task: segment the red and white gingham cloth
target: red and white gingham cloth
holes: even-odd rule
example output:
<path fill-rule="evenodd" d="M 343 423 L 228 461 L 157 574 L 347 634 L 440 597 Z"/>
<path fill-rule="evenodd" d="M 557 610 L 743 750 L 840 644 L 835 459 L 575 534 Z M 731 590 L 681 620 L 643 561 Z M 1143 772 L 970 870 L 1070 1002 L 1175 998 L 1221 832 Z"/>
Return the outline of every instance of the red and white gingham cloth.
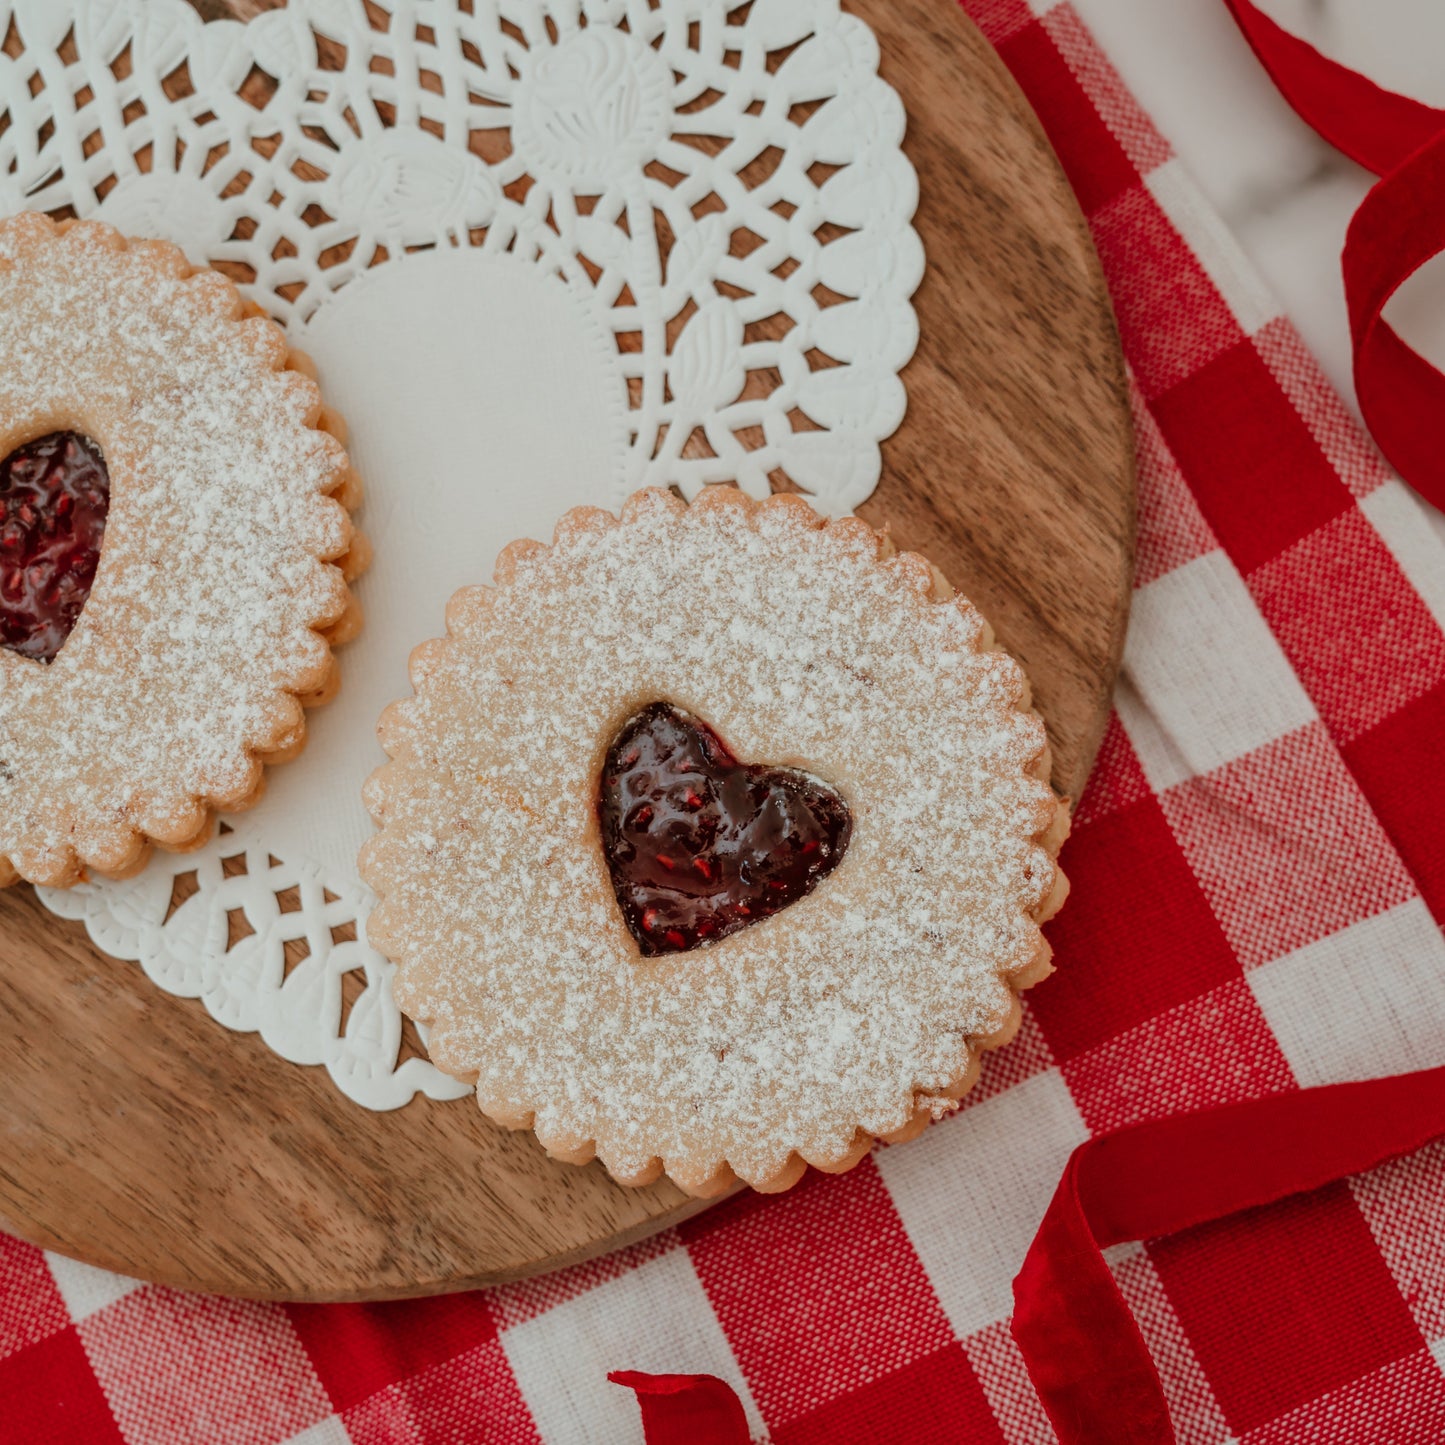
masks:
<path fill-rule="evenodd" d="M 880 1150 L 844 1178 L 812 1176 L 786 1196 L 738 1198 L 642 1246 L 557 1276 L 464 1297 L 378 1306 L 259 1306 L 141 1286 L 0 1237 L 0 1441 L 406 1445 L 640 1440 L 636 1400 L 604 1379 L 609 1369 L 716 1373 L 736 1388 L 755 1436 L 785 1445 L 887 1441 L 1046 1442 L 1054 1439 L 1007 1329 L 1011 1282 L 1072 1146 L 1115 1125 L 1208 1104 L 1445 1063 L 1445 775 L 1445 554 L 1413 498 L 1363 437 L 1266 290 L 1066 2 L 966 0 L 1041 115 L 1081 200 L 1105 264 L 1135 385 L 1140 461 L 1140 560 L 1126 663 L 1110 728 L 1065 858 L 1074 894 L 1051 929 L 1060 971 L 1031 997 L 1020 1039 L 991 1061 L 965 1109 L 910 1146 Z M 1114 1269 L 1159 1365 L 1181 1440 L 1191 1445 L 1445 1441 L 1445 1144 L 1362 1177 L 1112 1256 Z"/>

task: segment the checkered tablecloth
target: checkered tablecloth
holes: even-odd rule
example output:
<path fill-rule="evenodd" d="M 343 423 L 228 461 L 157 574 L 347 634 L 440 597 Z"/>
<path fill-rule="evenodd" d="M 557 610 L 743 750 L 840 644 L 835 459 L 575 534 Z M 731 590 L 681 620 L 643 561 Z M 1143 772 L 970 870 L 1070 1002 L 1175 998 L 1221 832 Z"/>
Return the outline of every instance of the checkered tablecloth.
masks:
<path fill-rule="evenodd" d="M 1030 997 L 1021 1038 L 988 1064 L 968 1107 L 912 1145 L 880 1150 L 845 1178 L 811 1177 L 786 1196 L 744 1196 L 640 1247 L 560 1275 L 484 1293 L 405 1305 L 310 1307 L 244 1304 L 139 1285 L 0 1238 L 0 1442 L 304 1442 L 308 1445 L 429 1445 L 445 1441 L 639 1441 L 632 1393 L 604 1382 L 608 1368 L 714 1373 L 734 1384 L 756 1437 L 784 1442 L 1046 1442 L 1053 1438 L 1007 1329 L 1011 1281 L 1071 1147 L 1095 1132 L 1199 1105 L 1445 1063 L 1445 780 L 1445 552 L 1414 497 L 1381 462 L 1199 192 L 1066 3 L 967 0 L 1043 118 L 1088 216 L 1107 272 L 1134 381 L 1140 456 L 1140 559 L 1129 644 L 1114 717 L 1065 857 L 1074 895 L 1051 929 L 1060 971 Z M 1162 1371 L 1182 1442 L 1438 1442 L 1445 1438 L 1445 1147 L 1434 1147 L 1363 1177 L 1186 1234 L 1114 1251 L 1113 1266 Z"/>

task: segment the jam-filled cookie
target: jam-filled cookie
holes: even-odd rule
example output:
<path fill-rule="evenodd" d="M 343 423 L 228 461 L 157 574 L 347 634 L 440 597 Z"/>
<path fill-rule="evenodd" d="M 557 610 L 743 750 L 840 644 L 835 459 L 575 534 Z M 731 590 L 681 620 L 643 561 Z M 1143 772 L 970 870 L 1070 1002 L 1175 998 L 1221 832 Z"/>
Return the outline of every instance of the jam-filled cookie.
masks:
<path fill-rule="evenodd" d="M 852 1166 L 876 1138 L 908 1138 L 971 1086 L 980 1051 L 1006 1042 L 1020 1019 L 1017 992 L 1050 971 L 1040 923 L 1061 904 L 1066 886 L 1054 859 L 1067 830 L 1067 809 L 1048 786 L 1049 750 L 1020 668 L 993 644 L 988 624 L 919 556 L 901 553 L 858 519 L 824 522 L 797 496 L 755 503 L 731 487 L 714 487 L 689 507 L 660 489 L 637 493 L 621 514 L 575 509 L 559 522 L 552 545 L 516 542 L 500 556 L 495 587 L 463 589 L 448 604 L 448 638 L 422 644 L 410 659 L 415 696 L 389 707 L 378 730 L 391 761 L 370 778 L 365 798 L 381 830 L 363 847 L 361 869 L 379 899 L 368 938 L 399 963 L 395 995 L 408 1014 L 429 1024 L 432 1056 L 443 1069 L 476 1083 L 481 1109 L 504 1125 L 533 1128 L 551 1154 L 578 1163 L 598 1156 L 620 1182 L 641 1185 L 664 1172 L 690 1193 L 715 1194 L 739 1178 L 762 1190 L 787 1188 L 809 1163 L 834 1172 Z"/>
<path fill-rule="evenodd" d="M 128 240 L 104 225 L 25 214 L 0 222 L 0 881 L 68 885 L 92 872 L 120 877 L 142 866 L 152 842 L 179 849 L 204 842 L 214 808 L 240 809 L 259 796 L 264 763 L 293 757 L 305 738 L 303 706 L 327 699 L 337 682 L 331 647 L 354 633 L 360 618 L 347 584 L 366 559 L 348 512 L 360 498 L 337 418 L 322 407 L 308 361 L 218 273 L 193 269 L 171 244 Z"/>

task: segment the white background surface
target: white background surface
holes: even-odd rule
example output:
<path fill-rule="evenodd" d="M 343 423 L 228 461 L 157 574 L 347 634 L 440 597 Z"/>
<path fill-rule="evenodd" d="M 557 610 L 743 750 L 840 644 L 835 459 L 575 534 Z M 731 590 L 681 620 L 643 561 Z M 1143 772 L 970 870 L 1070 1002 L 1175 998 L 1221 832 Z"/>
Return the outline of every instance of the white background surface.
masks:
<path fill-rule="evenodd" d="M 1260 271 L 1338 390 L 1358 413 L 1351 377 L 1349 336 L 1339 258 L 1349 220 L 1375 178 L 1329 146 L 1293 113 L 1255 58 L 1221 0 L 1074 0 L 1074 5 L 1123 79 L 1166 137 Z M 1445 4 L 1440 0 L 1257 0 L 1265 12 L 1330 56 L 1388 88 L 1445 108 Z M 1445 368 L 1445 262 L 1437 257 L 1393 301 L 1387 315 L 1408 341 Z M 1444 536 L 1445 517 L 1433 517 Z"/>

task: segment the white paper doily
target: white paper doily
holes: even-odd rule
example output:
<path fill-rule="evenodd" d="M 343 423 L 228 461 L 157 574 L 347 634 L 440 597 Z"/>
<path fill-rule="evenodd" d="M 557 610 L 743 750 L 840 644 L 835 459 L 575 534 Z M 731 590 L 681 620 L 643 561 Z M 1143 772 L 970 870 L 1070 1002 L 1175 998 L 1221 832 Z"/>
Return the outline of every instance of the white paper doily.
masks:
<path fill-rule="evenodd" d="M 733 480 L 760 496 L 783 474 L 830 514 L 851 510 L 877 485 L 880 445 L 904 415 L 902 369 L 917 342 L 911 299 L 924 265 L 913 227 L 917 180 L 901 149 L 904 108 L 880 77 L 873 33 L 831 0 L 412 0 L 300 0 L 248 23 L 203 23 L 182 0 L 0 0 L 0 28 L 22 47 L 0 63 L 0 213 L 32 208 L 99 216 L 131 234 L 164 236 L 234 276 L 318 362 L 326 397 L 351 423 L 351 452 L 368 488 L 361 524 L 375 545 L 375 567 L 358 585 L 367 628 L 344 652 L 341 697 L 310 716 L 311 740 L 300 762 L 270 771 L 267 798 L 196 855 L 157 858 L 137 879 L 39 893 L 53 912 L 85 921 L 98 947 L 141 964 L 155 982 L 298 1063 L 323 1064 L 347 1095 L 373 1109 L 462 1091 L 421 1058 L 396 1066 L 403 1022 L 390 997 L 390 965 L 364 942 L 369 896 L 354 874 L 355 850 L 370 830 L 358 789 L 381 756 L 372 731 L 383 704 L 407 692 L 406 653 L 440 630 L 445 600 L 457 586 L 488 579 L 497 550 L 516 536 L 548 537 L 555 517 L 579 502 L 614 506 L 636 486 Z M 346 1010 L 341 981 L 356 970 L 366 986 Z M 287 968 L 284 945 L 304 940 L 306 957 Z"/>

